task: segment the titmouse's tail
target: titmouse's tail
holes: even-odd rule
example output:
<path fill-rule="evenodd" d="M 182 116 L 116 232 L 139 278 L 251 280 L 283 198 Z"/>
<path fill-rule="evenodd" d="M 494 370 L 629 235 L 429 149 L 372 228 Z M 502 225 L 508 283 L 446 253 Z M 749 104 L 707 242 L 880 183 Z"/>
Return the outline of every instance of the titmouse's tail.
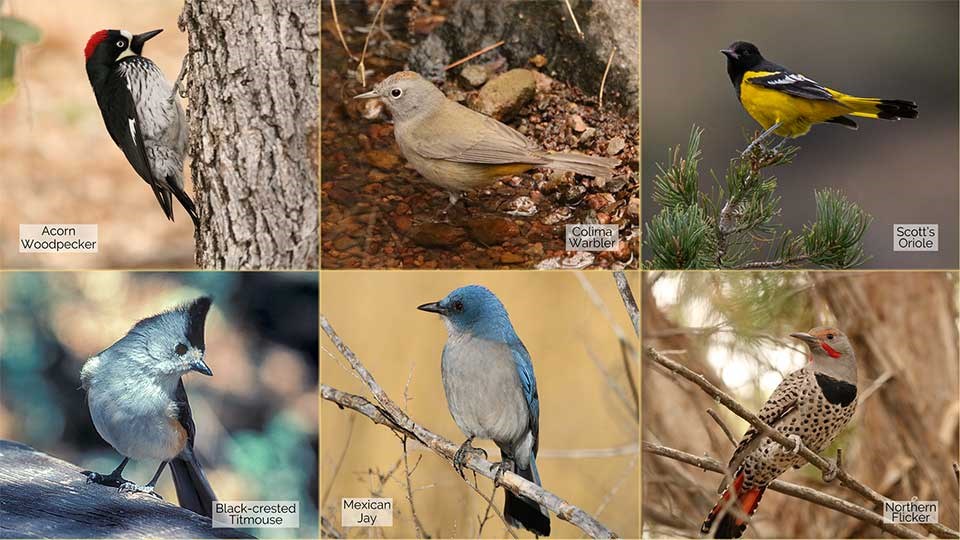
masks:
<path fill-rule="evenodd" d="M 594 156 L 576 153 L 549 153 L 544 156 L 549 161 L 544 167 L 562 171 L 569 171 L 587 176 L 608 178 L 612 176 L 613 172 L 613 168 L 619 165 L 619 160 L 615 158 Z"/>
<path fill-rule="evenodd" d="M 216 497 L 196 458 L 188 448 L 177 457 L 170 461 L 170 465 L 177 494 L 179 505 L 196 513 L 210 518 L 212 514 L 212 504 Z"/>
<path fill-rule="evenodd" d="M 539 536 L 550 536 L 550 523 L 548 511 L 535 502 L 520 497 L 505 489 L 504 517 L 511 526 L 518 527 L 528 530 Z M 536 467 L 535 461 L 531 458 L 529 469 L 521 469 L 518 465 L 514 464 L 514 472 L 525 479 L 541 486 L 540 479 Z"/>

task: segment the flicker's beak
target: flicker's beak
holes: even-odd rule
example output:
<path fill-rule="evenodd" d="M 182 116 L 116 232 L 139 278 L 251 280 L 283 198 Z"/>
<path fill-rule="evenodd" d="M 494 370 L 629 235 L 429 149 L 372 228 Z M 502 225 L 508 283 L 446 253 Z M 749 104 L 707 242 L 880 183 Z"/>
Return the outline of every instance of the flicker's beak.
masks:
<path fill-rule="evenodd" d="M 354 96 L 353 99 L 366 99 L 375 98 L 379 97 L 379 94 L 374 90 L 373 90 Z"/>
<path fill-rule="evenodd" d="M 417 307 L 418 310 L 444 315 L 448 312 L 437 302 L 423 304 Z"/>
<path fill-rule="evenodd" d="M 807 333 L 791 333 L 790 336 L 805 342 L 809 345 L 814 346 L 818 345 L 819 339 L 812 335 Z"/>

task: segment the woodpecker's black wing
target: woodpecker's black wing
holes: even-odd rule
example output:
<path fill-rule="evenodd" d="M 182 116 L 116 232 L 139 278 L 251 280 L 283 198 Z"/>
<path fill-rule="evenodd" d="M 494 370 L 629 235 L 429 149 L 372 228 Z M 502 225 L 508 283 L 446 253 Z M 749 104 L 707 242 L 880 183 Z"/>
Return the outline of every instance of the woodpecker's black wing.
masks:
<path fill-rule="evenodd" d="M 744 78 L 751 84 L 778 91 L 797 97 L 814 100 L 834 101 L 835 97 L 828 89 L 815 81 L 801 74 L 793 72 L 786 68 L 770 62 L 764 62 L 752 70 L 747 71 Z M 758 72 L 771 72 L 764 75 L 758 75 Z"/>
<path fill-rule="evenodd" d="M 167 218 L 173 221 L 173 211 L 171 194 L 162 188 L 153 174 L 146 152 L 140 119 L 127 82 L 122 75 L 110 76 L 107 82 L 106 95 L 118 96 L 116 100 L 103 100 L 99 102 L 101 106 L 106 127 L 112 138 L 141 178 L 150 186 Z"/>

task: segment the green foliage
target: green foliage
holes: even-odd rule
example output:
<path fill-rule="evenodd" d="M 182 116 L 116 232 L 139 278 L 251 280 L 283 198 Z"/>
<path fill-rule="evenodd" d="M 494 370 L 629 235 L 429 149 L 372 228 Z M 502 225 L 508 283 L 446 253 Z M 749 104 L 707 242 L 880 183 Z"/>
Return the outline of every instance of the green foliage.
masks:
<path fill-rule="evenodd" d="M 10 16 L 0 16 L 0 105 L 8 102 L 14 95 L 16 88 L 15 74 L 16 56 L 19 48 L 25 45 L 39 43 L 41 36 L 41 32 L 37 27 L 23 20 Z"/>
<path fill-rule="evenodd" d="M 807 264 L 828 268 L 848 268 L 862 264 L 866 259 L 861 242 L 871 219 L 868 214 L 837 191 L 828 190 L 817 192 L 817 220 L 805 226 L 799 236 L 788 230 L 781 230 L 776 222 L 781 212 L 781 199 L 776 194 L 777 178 L 765 172 L 772 167 L 789 165 L 798 153 L 799 148 L 790 146 L 767 149 L 757 145 L 748 153 L 731 160 L 722 182 L 715 178 L 716 186 L 711 194 L 702 192 L 699 185 L 702 130 L 694 125 L 684 154 L 678 147 L 668 150 L 668 166 L 658 164 L 658 173 L 654 182 L 653 198 L 663 208 L 647 225 L 644 241 L 652 253 L 652 258 L 644 263 L 649 269 L 692 269 L 696 268 L 737 269 L 791 267 Z M 765 246 L 770 258 L 759 257 Z"/>

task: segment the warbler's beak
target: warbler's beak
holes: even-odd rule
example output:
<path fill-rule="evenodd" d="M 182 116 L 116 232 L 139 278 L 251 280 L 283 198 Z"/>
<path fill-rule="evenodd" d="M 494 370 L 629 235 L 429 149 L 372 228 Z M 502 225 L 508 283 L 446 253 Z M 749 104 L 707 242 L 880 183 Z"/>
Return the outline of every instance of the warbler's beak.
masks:
<path fill-rule="evenodd" d="M 144 44 L 149 40 L 162 32 L 163 29 L 154 30 L 139 34 L 133 36 L 130 45 L 131 50 L 137 54 L 141 54 Z"/>
<path fill-rule="evenodd" d="M 202 374 L 207 376 L 211 376 L 214 374 L 201 356 L 189 364 L 191 370 Z"/>
<path fill-rule="evenodd" d="M 379 97 L 379 94 L 374 90 L 373 90 L 354 96 L 353 99 L 366 99 L 375 98 Z"/>
<path fill-rule="evenodd" d="M 790 336 L 805 342 L 810 345 L 816 345 L 819 343 L 819 339 L 814 336 L 807 333 L 791 333 Z"/>
<path fill-rule="evenodd" d="M 726 56 L 731 59 L 735 59 L 739 58 L 739 56 L 734 50 L 730 49 L 721 49 L 720 52 Z"/>
<path fill-rule="evenodd" d="M 440 315 L 444 315 L 448 312 L 437 302 L 423 304 L 417 307 L 417 309 L 422 311 L 440 314 Z"/>

